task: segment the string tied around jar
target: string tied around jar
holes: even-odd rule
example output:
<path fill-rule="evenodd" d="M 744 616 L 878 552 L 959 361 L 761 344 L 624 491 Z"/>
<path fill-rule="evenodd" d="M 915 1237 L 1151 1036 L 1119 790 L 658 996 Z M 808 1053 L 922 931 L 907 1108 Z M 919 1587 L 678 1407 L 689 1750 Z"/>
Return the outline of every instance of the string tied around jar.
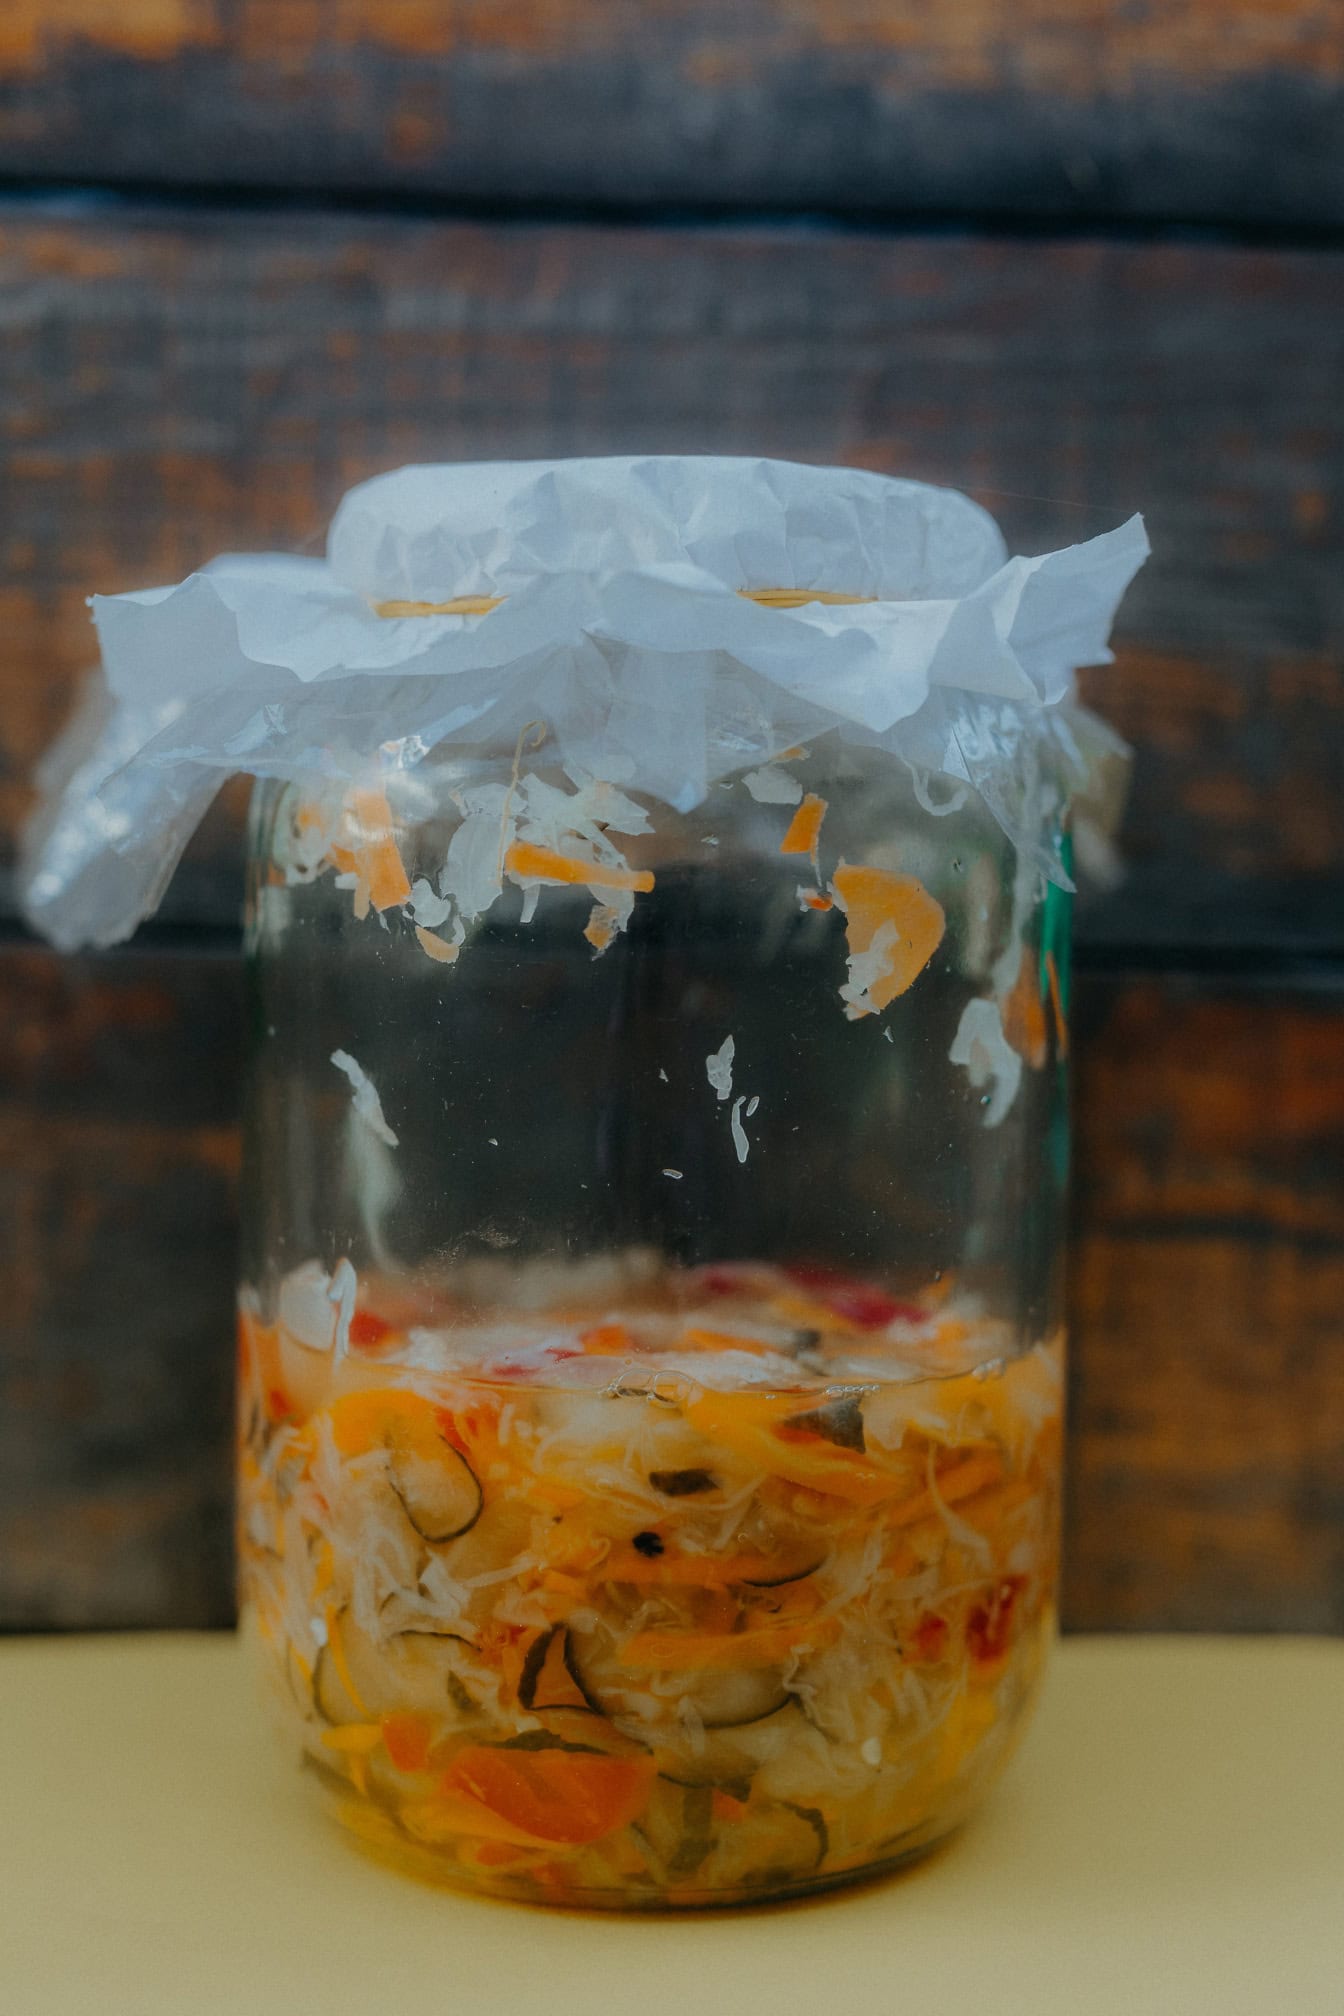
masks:
<path fill-rule="evenodd" d="M 376 616 L 390 619 L 413 618 L 449 615 L 478 616 L 489 614 L 506 600 L 504 596 L 465 595 L 440 602 L 395 599 L 375 601 L 372 605 Z M 881 598 L 815 589 L 761 588 L 736 590 L 741 597 L 764 607 L 788 610 L 816 602 L 835 606 L 872 604 Z"/>

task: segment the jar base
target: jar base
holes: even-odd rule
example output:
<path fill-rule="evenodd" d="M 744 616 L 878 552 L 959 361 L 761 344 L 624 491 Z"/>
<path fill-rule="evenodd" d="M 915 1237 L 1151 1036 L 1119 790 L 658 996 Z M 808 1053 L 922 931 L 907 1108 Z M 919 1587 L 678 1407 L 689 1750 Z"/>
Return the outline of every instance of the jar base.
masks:
<path fill-rule="evenodd" d="M 575 1886 L 540 1869 L 521 1874 L 499 1869 L 468 1870 L 460 1863 L 411 1840 L 389 1817 L 361 1801 L 327 1800 L 327 1812 L 354 1847 L 374 1861 L 403 1875 L 450 1893 L 551 1909 L 661 1916 L 668 1914 L 760 1910 L 882 1880 L 904 1871 L 948 1845 L 966 1822 L 965 1812 L 919 1827 L 870 1857 L 839 1868 L 737 1886 L 708 1889 L 692 1885 L 593 1889 Z"/>

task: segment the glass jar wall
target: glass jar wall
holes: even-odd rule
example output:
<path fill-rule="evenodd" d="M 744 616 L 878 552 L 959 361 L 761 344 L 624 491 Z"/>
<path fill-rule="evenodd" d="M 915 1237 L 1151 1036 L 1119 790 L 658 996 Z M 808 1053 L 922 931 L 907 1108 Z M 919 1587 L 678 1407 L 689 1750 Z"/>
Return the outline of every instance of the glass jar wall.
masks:
<path fill-rule="evenodd" d="M 251 1046 L 242 1337 L 240 1538 L 245 1605 L 284 1712 L 344 1821 L 380 1849 L 455 1882 L 531 1900 L 621 1906 L 700 1905 L 798 1893 L 907 1859 L 958 1825 L 1007 1757 L 1034 1691 L 1054 1616 L 1061 1416 L 1060 1233 L 1064 1177 L 1068 898 L 1008 843 L 977 795 L 930 795 L 897 760 L 828 738 L 717 786 L 686 816 L 551 766 L 541 731 L 508 750 L 456 749 L 361 792 L 259 785 L 252 814 L 249 925 Z"/>

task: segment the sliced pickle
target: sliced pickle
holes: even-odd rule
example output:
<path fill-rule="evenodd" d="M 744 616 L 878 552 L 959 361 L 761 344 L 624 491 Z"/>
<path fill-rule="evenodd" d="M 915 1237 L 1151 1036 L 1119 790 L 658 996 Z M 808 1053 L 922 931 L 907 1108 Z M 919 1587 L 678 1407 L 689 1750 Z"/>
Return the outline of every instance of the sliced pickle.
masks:
<path fill-rule="evenodd" d="M 480 1517 L 483 1501 L 480 1484 L 466 1459 L 445 1441 L 430 1455 L 412 1447 L 393 1445 L 388 1454 L 388 1479 L 410 1523 L 419 1536 L 430 1544 L 441 1544 L 467 1533 Z"/>
<path fill-rule="evenodd" d="M 676 1498 L 701 1494 L 717 1490 L 719 1486 L 717 1478 L 708 1469 L 693 1467 L 681 1469 L 652 1471 L 649 1476 L 649 1483 L 663 1495 Z"/>
<path fill-rule="evenodd" d="M 522 1706 L 530 1712 L 565 1709 L 591 1713 L 594 1707 L 575 1674 L 569 1653 L 568 1632 L 565 1626 L 557 1625 L 539 1635 L 530 1648 L 520 1677 L 518 1695 Z"/>
<path fill-rule="evenodd" d="M 662 1881 L 688 1877 L 698 1870 L 714 1847 L 713 1788 L 709 1784 L 688 1785 L 661 1776 L 656 1782 L 638 1826 L 641 1834 L 657 1862 Z"/>
<path fill-rule="evenodd" d="M 738 1800 L 746 1800 L 763 1759 L 777 1748 L 796 1742 L 803 1727 L 798 1704 L 791 1699 L 784 1707 L 758 1721 L 696 1734 L 675 1726 L 659 1730 L 654 1752 L 660 1773 L 674 1783 L 722 1790 Z"/>
<path fill-rule="evenodd" d="M 744 1586 L 765 1590 L 780 1588 L 803 1581 L 823 1567 L 827 1558 L 825 1553 L 795 1564 L 787 1565 L 783 1562 L 778 1569 L 744 1578 Z"/>
<path fill-rule="evenodd" d="M 788 1417 L 782 1425 L 787 1429 L 821 1436 L 838 1447 L 861 1453 L 866 1449 L 862 1408 L 862 1396 L 858 1393 L 848 1392 L 834 1396 L 821 1406 Z"/>
<path fill-rule="evenodd" d="M 830 1847 L 825 1820 L 818 1809 L 782 1802 L 762 1802 L 752 1808 L 755 1826 L 740 1844 L 730 1839 L 726 1852 L 727 1868 L 714 1867 L 716 1879 L 731 1875 L 752 1888 L 776 1889 L 808 1881 L 819 1873 Z M 737 1859 L 749 1841 L 751 1859 L 744 1864 Z"/>
<path fill-rule="evenodd" d="M 778 1711 L 790 1699 L 779 1660 L 755 1666 L 700 1669 L 671 1676 L 652 1676 L 658 1684 L 653 1688 L 619 1663 L 619 1640 L 608 1624 L 582 1631 L 572 1628 L 569 1634 L 569 1667 L 585 1698 L 604 1713 L 627 1721 L 648 1721 L 648 1703 L 655 1698 L 664 1710 L 657 1721 L 674 1723 L 689 1712 L 707 1730 L 729 1729 L 756 1723 Z"/>
<path fill-rule="evenodd" d="M 322 1648 L 314 1670 L 313 1692 L 318 1712 L 333 1725 L 375 1719 L 397 1711 L 416 1710 L 455 1722 L 480 1711 L 472 1681 L 472 1646 L 460 1635 L 444 1629 L 405 1628 L 380 1641 L 369 1635 L 344 1612 L 332 1620 L 330 1641 Z"/>

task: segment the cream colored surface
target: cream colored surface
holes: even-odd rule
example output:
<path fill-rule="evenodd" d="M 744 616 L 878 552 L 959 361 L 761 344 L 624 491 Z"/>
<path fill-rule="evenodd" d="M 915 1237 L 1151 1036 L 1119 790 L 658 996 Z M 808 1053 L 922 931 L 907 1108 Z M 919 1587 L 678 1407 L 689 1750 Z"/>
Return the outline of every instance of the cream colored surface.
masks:
<path fill-rule="evenodd" d="M 367 1861 L 315 1812 L 308 1789 L 263 1739 L 246 1669 L 231 1639 L 147 1638 L 15 1641 L 0 1647 L 0 1782 L 5 1790 L 0 1879 L 0 2006 L 7 2016 L 417 2015 L 422 2010 L 465 2016 L 738 2016 L 1026 2016 L 1339 2014 L 1344 2008 L 1344 1645 L 1294 1641 L 1073 1640 L 1061 1648 L 1036 1727 L 986 1811 L 943 1853 L 899 1878 L 814 1902 L 751 1913 L 653 1919 L 560 1915 L 436 1892 Z"/>

